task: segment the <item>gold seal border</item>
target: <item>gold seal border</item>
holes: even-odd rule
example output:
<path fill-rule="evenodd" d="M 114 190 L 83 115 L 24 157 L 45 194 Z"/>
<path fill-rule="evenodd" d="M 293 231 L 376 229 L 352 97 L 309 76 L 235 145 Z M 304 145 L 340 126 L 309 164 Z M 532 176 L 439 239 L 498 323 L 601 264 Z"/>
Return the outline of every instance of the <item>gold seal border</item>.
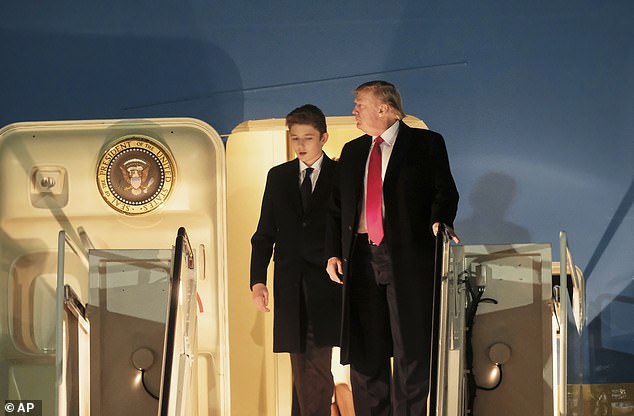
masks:
<path fill-rule="evenodd" d="M 148 136 L 135 134 L 121 137 L 104 152 L 97 165 L 96 181 L 99 192 L 106 203 L 115 210 L 126 215 L 137 215 L 149 213 L 163 206 L 171 194 L 175 184 L 176 176 L 176 167 L 173 156 L 166 147 L 156 140 Z M 113 194 L 109 185 L 109 176 L 111 163 L 121 154 L 132 149 L 140 149 L 152 154 L 163 170 L 162 186 L 154 197 L 143 203 L 125 203 L 120 195 Z"/>

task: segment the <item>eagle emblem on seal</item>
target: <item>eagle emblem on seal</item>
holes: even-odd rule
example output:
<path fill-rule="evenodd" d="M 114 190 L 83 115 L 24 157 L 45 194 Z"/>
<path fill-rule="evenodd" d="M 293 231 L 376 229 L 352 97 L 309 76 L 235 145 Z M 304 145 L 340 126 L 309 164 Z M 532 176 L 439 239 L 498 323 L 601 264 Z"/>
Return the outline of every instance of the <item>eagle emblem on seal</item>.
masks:
<path fill-rule="evenodd" d="M 123 178 L 128 185 L 123 188 L 126 191 L 130 192 L 132 195 L 136 196 L 148 193 L 148 190 L 155 180 L 155 178 L 149 177 L 151 165 L 142 159 L 134 158 L 126 161 L 119 167 Z"/>

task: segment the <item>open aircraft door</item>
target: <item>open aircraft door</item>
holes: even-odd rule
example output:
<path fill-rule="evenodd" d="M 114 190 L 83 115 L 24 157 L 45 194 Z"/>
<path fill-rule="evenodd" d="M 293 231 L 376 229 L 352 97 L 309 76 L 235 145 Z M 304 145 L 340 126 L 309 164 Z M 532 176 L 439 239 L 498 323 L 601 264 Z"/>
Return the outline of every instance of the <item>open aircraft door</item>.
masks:
<path fill-rule="evenodd" d="M 224 144 L 215 130 L 197 119 L 181 119 L 111 120 L 15 123 L 0 129 L 0 342 L 0 399 L 38 401 L 44 415 L 101 415 L 173 414 L 230 415 L 226 271 L 226 189 Z M 180 314 L 168 313 L 175 264 L 183 263 L 177 302 Z M 189 236 L 185 260 L 179 261 L 177 230 L 184 226 Z M 166 333 L 177 336 L 173 343 L 166 342 Z M 162 377 L 172 388 L 162 387 Z M 190 261 L 197 267 L 187 267 Z"/>
<path fill-rule="evenodd" d="M 256 311 L 249 290 L 249 262 L 251 250 L 250 240 L 257 226 L 267 174 L 271 167 L 295 158 L 288 137 L 284 119 L 248 120 L 236 126 L 227 140 L 228 240 L 229 294 L 230 317 L 232 410 L 237 415 L 255 415 L 286 416 L 291 414 L 291 402 L 292 386 L 290 362 L 287 354 L 273 354 L 273 322 L 271 313 L 267 314 Z M 356 126 L 355 118 L 351 116 L 326 117 L 329 138 L 323 149 L 330 158 L 338 158 L 345 142 L 364 134 Z M 413 127 L 427 128 L 424 122 L 415 117 L 408 116 L 403 120 Z M 335 362 L 335 380 L 345 381 L 345 369 L 338 368 Z M 271 262 L 267 286 L 272 294 L 273 266 Z"/>

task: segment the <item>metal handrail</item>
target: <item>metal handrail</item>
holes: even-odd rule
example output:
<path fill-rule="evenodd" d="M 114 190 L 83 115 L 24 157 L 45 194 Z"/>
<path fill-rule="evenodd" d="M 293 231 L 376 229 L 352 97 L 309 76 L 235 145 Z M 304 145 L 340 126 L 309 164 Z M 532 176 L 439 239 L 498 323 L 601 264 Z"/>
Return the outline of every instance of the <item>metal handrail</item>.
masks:
<path fill-rule="evenodd" d="M 567 233 L 564 231 L 560 231 L 560 300 L 559 304 L 560 338 L 560 353 L 558 373 L 559 377 L 558 383 L 559 389 L 558 407 L 559 415 L 563 416 L 567 415 L 567 340 L 568 310 L 566 297 L 568 296 L 567 283 L 568 268 L 567 255 L 568 248 L 567 239 Z"/>
<path fill-rule="evenodd" d="M 433 299 L 432 322 L 431 347 L 430 360 L 428 407 L 430 416 L 438 416 L 438 390 L 439 354 L 440 356 L 439 346 L 441 342 L 440 336 L 441 318 L 440 314 L 441 304 L 441 292 L 442 284 L 445 246 L 449 241 L 445 225 L 440 224 L 435 240 L 434 272 L 433 275 Z"/>
<path fill-rule="evenodd" d="M 160 416 L 167 416 L 169 411 L 169 403 L 175 339 L 177 320 L 177 313 L 179 301 L 181 278 L 181 270 L 183 254 L 185 254 L 187 261 L 187 268 L 193 270 L 195 266 L 194 259 L 194 254 L 185 229 L 184 227 L 180 227 L 178 231 L 175 246 L 170 287 L 169 305 L 168 312 L 168 320 L 166 326 L 166 337 L 165 341 L 162 383 L 160 393 Z"/>

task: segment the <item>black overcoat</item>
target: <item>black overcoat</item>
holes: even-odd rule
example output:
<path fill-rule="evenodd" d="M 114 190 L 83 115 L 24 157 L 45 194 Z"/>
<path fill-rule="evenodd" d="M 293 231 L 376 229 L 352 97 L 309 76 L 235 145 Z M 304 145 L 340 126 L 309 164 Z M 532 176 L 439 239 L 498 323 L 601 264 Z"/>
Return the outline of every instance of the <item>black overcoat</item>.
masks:
<path fill-rule="evenodd" d="M 299 160 L 295 159 L 272 168 L 268 173 L 258 226 L 251 240 L 252 246 L 250 285 L 267 282 L 267 269 L 273 250 L 274 270 L 273 294 L 274 310 L 274 352 L 303 352 L 307 318 L 311 321 L 317 346 L 338 345 L 340 324 L 341 286 L 331 281 L 325 270 L 324 243 L 326 214 L 334 177 L 336 163 L 324 154 L 319 176 L 305 213 L 302 207 L 299 185 Z M 302 307 L 302 290 L 306 297 L 306 308 Z"/>
<path fill-rule="evenodd" d="M 400 121 L 399 130 L 386 171 L 383 184 L 384 212 L 384 241 L 391 254 L 400 327 L 404 340 L 405 356 L 425 359 L 429 353 L 433 288 L 434 237 L 430 226 L 437 221 L 452 226 L 457 211 L 458 193 L 450 169 L 445 143 L 440 134 L 427 130 L 411 128 Z M 377 333 L 360 321 L 373 314 L 363 308 L 372 308 L 372 305 L 358 305 L 351 295 L 355 290 L 355 275 L 350 273 L 350 258 L 359 221 L 366 163 L 372 140 L 368 134 L 346 143 L 342 151 L 330 205 L 327 228 L 326 256 L 341 258 L 343 264 L 344 296 L 341 339 L 342 363 L 351 363 L 360 368 L 371 368 L 383 360 L 385 354 L 391 354 L 391 338 L 389 333 Z"/>

